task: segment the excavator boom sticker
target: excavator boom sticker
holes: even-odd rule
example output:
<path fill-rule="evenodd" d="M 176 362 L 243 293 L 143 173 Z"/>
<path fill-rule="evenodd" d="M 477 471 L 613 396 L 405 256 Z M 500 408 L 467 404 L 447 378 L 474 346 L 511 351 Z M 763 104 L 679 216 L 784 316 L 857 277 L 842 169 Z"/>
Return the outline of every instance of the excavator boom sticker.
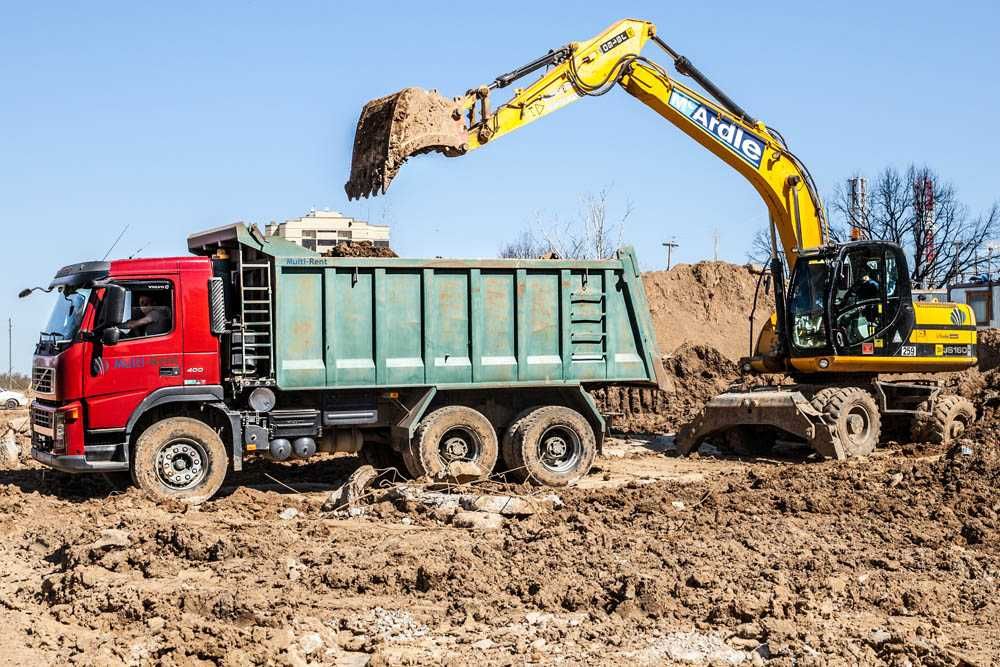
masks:
<path fill-rule="evenodd" d="M 713 110 L 685 94 L 675 89 L 670 91 L 669 105 L 685 116 L 736 154 L 742 159 L 756 168 L 760 168 L 765 146 L 765 140 L 745 130 L 736 123 L 731 123 L 724 120 Z"/>

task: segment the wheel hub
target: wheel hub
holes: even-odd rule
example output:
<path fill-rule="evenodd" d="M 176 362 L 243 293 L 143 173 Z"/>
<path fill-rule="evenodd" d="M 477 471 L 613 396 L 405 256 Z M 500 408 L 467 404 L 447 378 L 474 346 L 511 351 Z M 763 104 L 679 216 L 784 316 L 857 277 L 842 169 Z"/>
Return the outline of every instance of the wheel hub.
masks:
<path fill-rule="evenodd" d="M 461 437 L 453 437 L 447 439 L 444 444 L 444 452 L 447 457 L 455 460 L 459 460 L 464 458 L 468 455 L 469 449 L 468 443 Z"/>
<path fill-rule="evenodd" d="M 163 446 L 157 456 L 157 474 L 161 482 L 172 489 L 183 489 L 195 486 L 204 478 L 206 472 L 204 464 L 205 457 L 202 449 L 191 443 L 185 442 L 173 442 Z"/>
<path fill-rule="evenodd" d="M 847 423 L 849 432 L 852 435 L 858 435 L 863 433 L 865 426 L 863 417 L 857 414 L 853 414 L 848 417 Z"/>
<path fill-rule="evenodd" d="M 560 437 L 556 436 L 548 439 L 545 443 L 545 450 L 548 457 L 556 459 L 562 458 L 566 453 L 568 449 L 568 446 L 565 440 Z"/>

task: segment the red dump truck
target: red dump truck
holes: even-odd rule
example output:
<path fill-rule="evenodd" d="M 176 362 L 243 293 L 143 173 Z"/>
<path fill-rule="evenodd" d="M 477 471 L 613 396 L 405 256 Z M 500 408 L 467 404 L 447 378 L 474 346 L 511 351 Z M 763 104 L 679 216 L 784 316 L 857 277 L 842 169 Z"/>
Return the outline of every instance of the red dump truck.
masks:
<path fill-rule="evenodd" d="M 157 497 L 202 501 L 216 492 L 228 470 L 240 470 L 248 456 L 308 458 L 318 452 L 352 452 L 378 467 L 394 466 L 412 476 L 488 475 L 499 465 L 515 478 L 550 485 L 568 484 L 587 472 L 602 441 L 605 423 L 585 388 L 612 383 L 654 383 L 661 368 L 635 256 L 627 249 L 604 261 L 329 258 L 240 224 L 194 234 L 187 240 L 192 256 L 77 263 L 59 270 L 47 290 L 56 292 L 51 318 L 40 337 L 33 362 L 32 455 L 42 463 L 66 472 L 130 472 L 135 484 Z"/>

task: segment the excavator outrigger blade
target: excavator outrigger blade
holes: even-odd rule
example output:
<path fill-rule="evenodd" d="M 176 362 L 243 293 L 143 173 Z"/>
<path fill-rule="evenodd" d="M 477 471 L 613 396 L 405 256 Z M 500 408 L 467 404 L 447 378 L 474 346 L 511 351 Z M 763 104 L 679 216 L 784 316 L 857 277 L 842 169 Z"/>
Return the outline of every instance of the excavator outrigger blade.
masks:
<path fill-rule="evenodd" d="M 384 193 L 402 165 L 410 156 L 431 152 L 440 152 L 452 158 L 465 153 L 468 134 L 456 101 L 445 98 L 434 91 L 411 87 L 388 96 L 369 101 L 363 108 L 356 130 L 350 177 L 344 187 L 350 200 Z"/>

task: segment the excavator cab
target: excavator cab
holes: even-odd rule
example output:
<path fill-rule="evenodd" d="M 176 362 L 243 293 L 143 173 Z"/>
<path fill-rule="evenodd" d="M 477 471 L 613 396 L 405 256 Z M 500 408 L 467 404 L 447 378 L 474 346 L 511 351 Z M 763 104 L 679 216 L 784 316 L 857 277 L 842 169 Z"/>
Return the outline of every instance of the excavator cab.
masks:
<path fill-rule="evenodd" d="M 792 275 L 788 303 L 788 346 L 793 366 L 799 367 L 794 360 L 841 356 L 882 357 L 899 355 L 913 328 L 914 320 L 910 282 L 902 249 L 896 244 L 874 241 L 858 241 L 837 246 L 832 249 L 799 258 Z"/>

